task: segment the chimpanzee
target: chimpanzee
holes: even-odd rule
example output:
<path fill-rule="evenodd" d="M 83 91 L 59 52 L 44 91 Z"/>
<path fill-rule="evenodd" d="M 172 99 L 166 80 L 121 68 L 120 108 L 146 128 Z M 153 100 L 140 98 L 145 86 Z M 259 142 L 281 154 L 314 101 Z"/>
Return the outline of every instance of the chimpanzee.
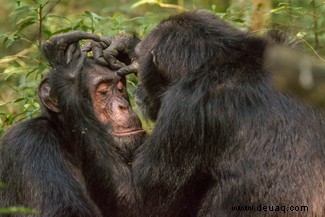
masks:
<path fill-rule="evenodd" d="M 139 205 L 138 216 L 184 217 L 193 216 L 205 217 L 256 216 L 325 216 L 325 123 L 323 115 L 313 109 L 278 91 L 273 87 L 271 75 L 263 65 L 263 56 L 266 49 L 274 43 L 266 37 L 256 36 L 236 29 L 207 11 L 192 11 L 179 14 L 162 21 L 135 49 L 135 55 L 138 59 L 140 87 L 138 101 L 144 100 L 146 115 L 157 122 L 148 140 L 139 148 L 133 163 L 133 177 Z M 120 73 L 126 74 L 127 70 L 120 69 Z"/>
<path fill-rule="evenodd" d="M 2 141 L 0 152 L 0 180 L 6 183 L 8 188 L 0 192 L 0 207 L 21 206 L 37 209 L 42 217 L 74 217 L 127 216 L 130 205 L 134 203 L 131 182 L 131 163 L 134 150 L 141 144 L 145 134 L 138 117 L 131 109 L 126 89 L 126 81 L 125 76 L 119 76 L 108 67 L 97 64 L 91 57 L 87 57 L 85 50 L 80 49 L 79 41 L 83 39 L 92 39 L 99 42 L 99 36 L 78 31 L 55 36 L 43 44 L 42 49 L 46 58 L 52 66 L 52 70 L 39 86 L 39 97 L 44 108 L 41 116 L 15 125 L 7 132 Z"/>

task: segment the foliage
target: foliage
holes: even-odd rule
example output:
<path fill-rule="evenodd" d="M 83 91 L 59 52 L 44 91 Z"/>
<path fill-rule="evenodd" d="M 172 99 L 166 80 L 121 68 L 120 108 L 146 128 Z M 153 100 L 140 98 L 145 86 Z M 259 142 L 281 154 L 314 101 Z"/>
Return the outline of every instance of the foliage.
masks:
<path fill-rule="evenodd" d="M 60 3 L 60 0 L 50 1 L 52 0 L 25 1 L 17 0 L 16 8 L 11 15 L 16 25 L 15 30 L 0 35 L 6 48 L 8 49 L 19 43 L 24 43 L 24 48 L 16 54 L 4 57 L 0 61 L 0 68 L 4 69 L 0 76 L 0 83 L 4 90 L 0 94 L 0 136 L 3 131 L 5 126 L 11 125 L 13 122 L 32 117 L 39 113 L 40 107 L 38 103 L 35 91 L 40 81 L 48 69 L 46 61 L 42 57 L 39 51 L 43 39 L 47 39 L 56 34 L 76 30 L 81 30 L 102 35 L 114 35 L 125 31 L 130 32 L 134 32 L 141 37 L 154 26 L 143 17 L 136 17 L 130 18 L 124 15 L 117 13 L 111 16 L 101 16 L 93 12 L 87 11 L 80 15 L 64 16 L 60 16 L 50 13 L 56 5 Z"/>
<path fill-rule="evenodd" d="M 145 4 L 154 4 L 159 6 L 163 8 L 171 8 L 176 9 L 180 11 L 186 10 L 185 9 L 185 8 L 179 5 L 171 4 L 167 4 L 162 1 L 164 0 L 141 0 L 137 2 L 130 7 L 135 8 Z"/>
<path fill-rule="evenodd" d="M 273 26 L 294 32 L 298 38 L 300 38 L 304 40 L 306 47 L 320 59 L 325 62 L 325 58 L 320 57 L 325 55 L 325 17 L 323 16 L 325 12 L 325 3 L 320 0 L 311 0 L 309 1 L 300 1 L 299 4 L 295 3 L 291 1 L 283 2 L 285 1 L 275 1 L 275 8 L 270 11 L 273 17 L 272 21 Z M 287 22 L 283 22 L 284 19 Z"/>
<path fill-rule="evenodd" d="M 14 213 L 19 214 L 19 213 L 23 214 L 27 214 L 38 215 L 39 214 L 38 211 L 31 209 L 23 207 L 10 207 L 8 208 L 0 208 L 0 215 L 3 214 L 10 214 Z"/>
<path fill-rule="evenodd" d="M 6 126 L 10 125 L 16 121 L 31 117 L 39 113 L 40 107 L 37 100 L 36 93 L 37 86 L 48 69 L 47 64 L 42 58 L 39 49 L 42 42 L 55 34 L 76 30 L 81 30 L 96 33 L 102 35 L 114 35 L 123 32 L 134 32 L 141 37 L 147 34 L 161 18 L 160 14 L 165 14 L 166 10 L 175 10 L 168 13 L 174 13 L 181 10 L 185 10 L 183 1 L 181 4 L 170 4 L 160 0 L 140 0 L 133 3 L 130 7 L 135 11 L 147 6 L 157 5 L 162 8 L 161 13 L 157 14 L 148 12 L 139 16 L 131 13 L 127 14 L 115 13 L 110 16 L 103 16 L 91 11 L 87 10 L 80 14 L 60 15 L 52 12 L 59 6 L 64 3 L 59 0 L 16 0 L 16 6 L 10 17 L 13 21 L 15 25 L 14 29 L 6 33 L 0 34 L 4 45 L 7 50 L 18 50 L 15 54 L 6 56 L 0 59 L 0 70 L 2 69 L 0 76 L 0 84 L 2 87 L 0 94 L 0 136 Z M 264 16 L 271 17 L 272 22 L 266 23 L 265 29 L 277 27 L 278 28 L 289 29 L 295 34 L 306 42 L 306 47 L 316 54 L 320 57 L 325 53 L 324 49 L 325 39 L 324 28 L 325 18 L 320 15 L 324 13 L 325 7 L 324 2 L 313 0 L 309 4 L 303 1 L 295 3 L 289 0 L 285 1 L 273 1 L 273 8 L 268 11 Z M 252 20 L 252 15 L 258 6 L 248 1 L 245 3 L 239 3 L 233 2 L 225 11 L 220 11 L 217 4 L 211 5 L 211 10 L 223 19 L 232 22 L 235 26 L 249 31 Z M 129 85 L 136 84 L 136 78 L 132 83 L 129 78 Z M 189 5 L 186 0 L 185 5 Z"/>
<path fill-rule="evenodd" d="M 87 0 L 69 1 L 74 2 L 81 1 L 84 11 L 79 13 L 78 8 L 73 7 L 69 8 L 70 13 L 59 13 L 60 6 L 67 6 L 67 2 L 63 0 L 16 0 L 9 20 L 1 23 L 13 23 L 15 27 L 0 35 L 6 53 L 0 60 L 0 137 L 6 127 L 18 121 L 36 116 L 40 111 L 40 106 L 37 99 L 37 87 L 43 77 L 48 71 L 47 63 L 42 57 L 39 51 L 42 42 L 55 34 L 76 30 L 81 30 L 102 35 L 113 35 L 123 32 L 133 32 L 143 38 L 162 18 L 170 14 L 189 9 L 194 9 L 201 3 L 208 4 L 210 9 L 222 18 L 230 22 L 237 27 L 249 31 L 252 24 L 254 12 L 260 7 L 261 1 L 255 5 L 250 1 L 234 1 L 221 0 L 213 1 L 193 0 L 185 1 L 181 0 L 177 1 L 147 0 L 131 1 L 130 5 L 122 6 L 120 11 L 127 11 L 123 13 L 112 13 L 104 17 L 102 11 L 115 11 L 109 8 L 109 4 L 106 0 L 96 1 L 98 5 L 104 4 L 105 8 L 98 6 L 99 13 L 88 8 L 92 1 Z M 260 31 L 276 27 L 288 30 L 305 41 L 306 47 L 321 59 L 325 54 L 325 19 L 324 15 L 325 4 L 323 0 L 298 1 L 286 0 L 272 0 L 272 7 L 264 15 L 267 21 Z M 131 75 L 128 79 L 128 87 L 131 97 L 131 104 L 135 106 L 132 100 L 132 93 L 137 82 L 137 78 Z M 31 213 L 35 211 L 15 207 L 13 208 L 0 209 L 0 214 L 7 212 L 24 212 Z M 145 128 L 152 128 L 152 123 L 144 122 Z M 228 7 L 224 10 L 219 7 L 222 3 Z M 12 1 L 8 1 L 5 5 L 12 5 Z M 5 186 L 0 183 L 0 188 Z"/>

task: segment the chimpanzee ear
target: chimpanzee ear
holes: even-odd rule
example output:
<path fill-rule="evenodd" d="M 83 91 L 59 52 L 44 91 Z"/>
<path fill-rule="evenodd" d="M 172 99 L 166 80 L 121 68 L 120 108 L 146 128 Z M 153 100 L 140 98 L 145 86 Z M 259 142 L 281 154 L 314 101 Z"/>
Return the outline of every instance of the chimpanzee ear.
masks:
<path fill-rule="evenodd" d="M 156 67 L 158 63 L 157 62 L 157 57 L 156 52 L 154 49 L 149 53 L 151 53 L 153 62 L 155 66 L 156 64 Z"/>
<path fill-rule="evenodd" d="M 53 93 L 50 85 L 48 81 L 48 78 L 46 78 L 40 83 L 38 94 L 41 101 L 48 109 L 54 112 L 59 113 L 60 111 L 60 109 L 59 109 L 56 97 L 53 96 Z"/>

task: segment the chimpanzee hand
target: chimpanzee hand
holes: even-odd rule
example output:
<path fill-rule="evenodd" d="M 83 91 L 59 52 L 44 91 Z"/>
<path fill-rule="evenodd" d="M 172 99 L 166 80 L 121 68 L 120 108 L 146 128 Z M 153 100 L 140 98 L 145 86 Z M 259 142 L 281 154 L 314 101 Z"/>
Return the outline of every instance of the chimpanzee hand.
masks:
<path fill-rule="evenodd" d="M 86 58 L 86 52 L 80 49 L 79 41 L 85 39 L 91 39 L 95 41 L 100 41 L 100 37 L 96 35 L 80 31 L 75 31 L 69 33 L 59 34 L 52 37 L 47 41 L 43 43 L 41 49 L 43 54 L 53 68 L 70 68 L 69 72 L 73 77 L 81 68 Z"/>
<path fill-rule="evenodd" d="M 117 73 L 122 76 L 133 73 L 137 73 L 138 67 L 138 63 L 135 56 L 134 50 L 136 46 L 140 41 L 140 39 L 133 35 L 129 34 L 124 34 L 111 37 L 103 37 L 100 42 L 90 42 L 85 46 L 81 49 L 89 51 L 92 50 L 95 61 L 100 64 L 109 66 L 112 70 L 118 70 Z"/>

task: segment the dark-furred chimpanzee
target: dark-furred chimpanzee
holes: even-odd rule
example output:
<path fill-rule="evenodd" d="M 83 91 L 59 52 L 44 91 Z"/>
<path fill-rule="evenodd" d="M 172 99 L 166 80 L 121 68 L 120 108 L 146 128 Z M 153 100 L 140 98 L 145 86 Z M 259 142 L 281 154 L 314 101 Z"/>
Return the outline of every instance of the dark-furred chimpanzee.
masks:
<path fill-rule="evenodd" d="M 182 217 L 189 216 L 211 217 L 270 216 L 325 216 L 325 124 L 323 116 L 311 108 L 278 91 L 273 87 L 270 74 L 263 66 L 263 53 L 273 43 L 269 39 L 252 35 L 233 28 L 209 12 L 201 11 L 192 11 L 173 16 L 161 22 L 135 49 L 139 65 L 139 77 L 142 87 L 139 98 L 144 100 L 145 110 L 149 117 L 157 122 L 147 142 L 140 147 L 133 164 L 133 177 L 138 196 L 138 203 L 143 202 L 138 216 Z"/>
<path fill-rule="evenodd" d="M 42 49 L 53 69 L 39 87 L 39 96 L 44 109 L 40 117 L 17 124 L 8 131 L 2 140 L 0 152 L 0 180 L 7 184 L 7 189 L 0 191 L 0 207 L 17 206 L 24 206 L 38 210 L 43 217 L 95 217 L 106 216 L 115 217 L 128 215 L 129 205 L 134 202 L 131 186 L 131 164 L 133 152 L 142 142 L 144 135 L 140 120 L 130 107 L 127 94 L 125 76 L 119 76 L 107 67 L 98 64 L 79 47 L 79 41 L 83 39 L 92 39 L 99 42 L 98 36 L 81 32 L 74 32 L 55 36 L 43 44 Z M 14 216 L 28 216 L 22 214 Z"/>

